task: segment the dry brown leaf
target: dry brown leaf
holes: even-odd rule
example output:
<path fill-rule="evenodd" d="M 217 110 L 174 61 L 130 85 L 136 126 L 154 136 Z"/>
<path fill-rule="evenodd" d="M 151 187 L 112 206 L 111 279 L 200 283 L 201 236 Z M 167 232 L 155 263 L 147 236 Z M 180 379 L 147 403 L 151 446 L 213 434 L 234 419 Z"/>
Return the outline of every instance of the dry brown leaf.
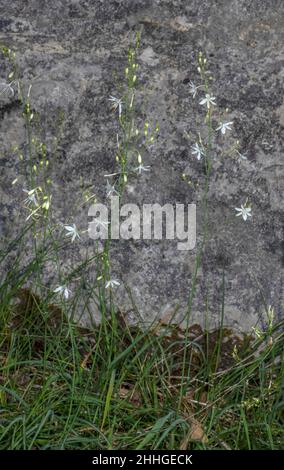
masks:
<path fill-rule="evenodd" d="M 180 448 L 180 450 L 187 450 L 188 446 L 189 443 L 193 441 L 198 442 L 200 442 L 204 444 L 208 443 L 208 437 L 207 437 L 203 428 L 201 424 L 197 419 L 192 416 L 188 416 L 188 421 L 190 422 L 191 428 L 188 433 L 187 435 L 181 443 Z"/>
<path fill-rule="evenodd" d="M 128 383 L 124 383 L 120 388 L 119 393 L 118 391 L 119 398 L 124 399 L 128 399 L 131 404 L 136 407 L 137 407 L 141 406 L 142 402 L 140 394 L 138 391 L 135 391 L 133 385 Z"/>
<path fill-rule="evenodd" d="M 200 422 L 193 418 L 191 418 L 191 431 L 190 429 L 189 436 L 190 440 L 195 441 L 200 441 L 203 443 L 207 443 L 208 441 L 208 439 L 202 426 Z"/>

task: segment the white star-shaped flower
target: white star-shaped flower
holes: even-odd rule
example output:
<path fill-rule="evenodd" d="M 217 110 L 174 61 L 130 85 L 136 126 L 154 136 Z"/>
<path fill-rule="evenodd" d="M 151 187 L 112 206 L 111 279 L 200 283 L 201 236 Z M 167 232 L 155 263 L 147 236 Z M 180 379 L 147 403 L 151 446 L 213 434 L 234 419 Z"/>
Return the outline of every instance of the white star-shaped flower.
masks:
<path fill-rule="evenodd" d="M 109 180 L 107 180 L 106 197 L 109 198 L 115 195 L 119 195 L 118 191 L 115 188 L 113 184 L 112 186 L 109 182 Z"/>
<path fill-rule="evenodd" d="M 110 280 L 106 282 L 105 287 L 106 289 L 111 288 L 117 287 L 120 286 L 120 282 L 116 280 L 112 279 L 110 279 Z"/>
<path fill-rule="evenodd" d="M 198 92 L 198 89 L 199 87 L 195 85 L 191 80 L 190 82 L 190 86 L 189 84 L 190 89 L 189 91 L 191 95 L 192 93 L 193 98 L 195 98 Z"/>
<path fill-rule="evenodd" d="M 24 192 L 28 194 L 28 196 L 24 201 L 28 206 L 32 204 L 36 206 L 38 206 L 38 203 L 36 193 L 36 187 L 35 189 L 29 190 L 23 189 Z"/>
<path fill-rule="evenodd" d="M 77 238 L 80 239 L 80 237 L 79 233 L 75 224 L 71 225 L 65 225 L 64 227 L 67 232 L 66 237 L 71 237 L 71 242 L 75 242 L 73 241 Z"/>
<path fill-rule="evenodd" d="M 121 98 L 117 98 L 111 95 L 110 94 L 109 102 L 110 100 L 113 104 L 112 106 L 114 110 L 118 109 L 119 115 L 120 117 L 122 113 L 122 106 L 123 102 Z"/>
<path fill-rule="evenodd" d="M 60 285 L 62 286 L 58 286 L 54 291 L 54 293 L 57 293 L 63 295 L 66 300 L 68 300 L 69 296 L 71 293 L 71 292 L 67 287 L 66 285 Z"/>
<path fill-rule="evenodd" d="M 210 106 L 211 105 L 216 105 L 216 101 L 215 103 L 216 98 L 207 93 L 205 96 L 206 97 L 202 99 L 199 104 L 202 105 L 206 105 L 209 110 Z"/>
<path fill-rule="evenodd" d="M 200 147 L 198 143 L 195 143 L 192 147 L 191 145 L 192 150 L 191 154 L 196 155 L 196 157 L 199 161 L 203 155 L 204 157 L 204 153 L 203 151 Z"/>
<path fill-rule="evenodd" d="M 145 171 L 150 171 L 150 166 L 144 166 L 141 164 L 139 164 L 139 166 L 135 168 L 135 171 L 139 172 L 137 173 L 140 174 L 144 171 L 147 172 Z"/>
<path fill-rule="evenodd" d="M 226 133 L 226 130 L 231 130 L 231 127 L 230 126 L 234 123 L 232 122 L 228 122 L 224 123 L 220 123 L 219 127 L 216 128 L 216 131 L 220 130 L 223 135 Z"/>
<path fill-rule="evenodd" d="M 244 161 L 248 160 L 246 155 L 244 154 L 242 154 L 238 151 L 237 150 L 238 158 L 237 160 L 240 164 L 243 160 Z"/>
<path fill-rule="evenodd" d="M 99 218 L 95 218 L 90 222 L 89 226 L 90 224 L 88 231 L 93 230 L 93 224 L 96 227 L 100 226 L 104 228 L 106 231 L 108 224 L 109 226 L 110 222 L 102 220 Z"/>
<path fill-rule="evenodd" d="M 15 93 L 13 87 L 12 89 L 12 84 L 14 83 L 13 81 L 9 83 L 4 82 L 0 82 L 0 95 L 5 94 L 7 92 L 13 97 Z"/>
<path fill-rule="evenodd" d="M 243 220 L 245 221 L 250 217 L 252 216 L 251 211 L 251 207 L 250 207 L 246 205 L 241 205 L 241 207 L 239 208 L 235 208 L 235 209 L 238 213 L 236 214 L 237 218 L 238 216 L 242 216 Z"/>

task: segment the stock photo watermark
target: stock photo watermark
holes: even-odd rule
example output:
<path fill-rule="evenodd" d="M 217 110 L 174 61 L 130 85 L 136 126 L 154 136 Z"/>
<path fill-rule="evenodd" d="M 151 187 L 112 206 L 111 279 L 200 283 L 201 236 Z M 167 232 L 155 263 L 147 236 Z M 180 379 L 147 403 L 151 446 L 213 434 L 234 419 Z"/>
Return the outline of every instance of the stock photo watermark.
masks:
<path fill-rule="evenodd" d="M 88 216 L 93 218 L 88 225 L 89 238 L 96 240 L 100 239 L 104 240 L 109 238 L 113 240 L 137 240 L 141 239 L 146 240 L 177 240 L 177 249 L 181 251 L 194 250 L 196 243 L 196 204 L 190 204 L 186 205 L 178 203 L 161 205 L 157 203 L 153 204 L 144 204 L 140 207 L 136 204 L 131 203 L 120 205 L 119 196 L 112 196 L 110 206 L 100 203 L 95 203 L 88 209 Z"/>

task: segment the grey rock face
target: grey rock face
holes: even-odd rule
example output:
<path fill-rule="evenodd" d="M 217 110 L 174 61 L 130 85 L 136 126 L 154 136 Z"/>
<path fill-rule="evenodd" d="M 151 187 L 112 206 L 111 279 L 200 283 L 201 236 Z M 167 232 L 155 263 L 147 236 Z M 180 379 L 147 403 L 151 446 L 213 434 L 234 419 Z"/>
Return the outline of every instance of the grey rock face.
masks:
<path fill-rule="evenodd" d="M 0 5 L 5 17 L 0 22 L 0 41 L 16 51 L 20 74 L 27 87 L 32 83 L 31 100 L 33 109 L 41 114 L 41 124 L 48 144 L 56 133 L 58 114 L 64 114 L 62 131 L 56 155 L 50 155 L 50 175 L 54 183 L 54 205 L 59 217 L 67 223 L 76 222 L 78 227 L 86 228 L 88 207 L 77 209 L 83 185 L 90 188 L 103 200 L 105 180 L 103 175 L 115 171 L 117 121 L 109 106 L 108 98 L 110 94 L 117 96 L 123 79 L 127 48 L 133 41 L 135 31 L 141 31 L 142 37 L 139 61 L 139 97 L 145 97 L 141 114 L 159 121 L 161 130 L 153 151 L 145 154 L 143 164 L 151 166 L 151 171 L 129 181 L 125 202 L 197 204 L 197 247 L 202 235 L 202 196 L 204 188 L 204 169 L 191 152 L 204 116 L 204 109 L 189 94 L 189 82 L 198 83 L 197 56 L 199 50 L 206 52 L 212 77 L 212 88 L 220 115 L 229 109 L 228 120 L 235 122 L 228 141 L 233 145 L 239 139 L 241 153 L 246 153 L 248 160 L 240 163 L 222 153 L 223 141 L 220 134 L 211 176 L 209 192 L 209 234 L 207 246 L 198 272 L 196 290 L 192 306 L 192 322 L 214 326 L 219 320 L 224 295 L 224 323 L 246 331 L 259 321 L 265 321 L 263 300 L 274 307 L 278 318 L 283 317 L 283 269 L 284 265 L 283 214 L 284 171 L 283 150 L 284 106 L 283 97 L 284 55 L 283 42 L 284 20 L 284 4 L 282 0 L 213 0 L 132 0 L 83 0 L 46 2 L 38 0 L 8 2 L 1 0 Z M 146 321 L 178 310 L 178 318 L 182 320 L 191 291 L 197 249 L 187 252 L 177 251 L 176 241 L 141 241 L 112 242 L 113 275 L 123 282 L 116 294 L 118 304 L 134 319 L 136 314 L 125 287 L 129 287 L 138 310 Z M 21 189 L 10 184 L 22 170 L 10 149 L 15 145 L 24 145 L 25 131 L 16 95 L 1 102 L 1 234 L 4 240 L 24 216 L 20 206 L 14 202 L 22 198 Z M 83 256 L 87 246 L 92 247 L 92 240 L 86 240 L 74 245 L 65 256 L 64 264 L 68 267 Z M 252 203 L 252 217 L 247 223 L 235 217 L 235 209 L 247 199 Z M 191 187 L 181 180 L 183 172 L 195 183 Z"/>

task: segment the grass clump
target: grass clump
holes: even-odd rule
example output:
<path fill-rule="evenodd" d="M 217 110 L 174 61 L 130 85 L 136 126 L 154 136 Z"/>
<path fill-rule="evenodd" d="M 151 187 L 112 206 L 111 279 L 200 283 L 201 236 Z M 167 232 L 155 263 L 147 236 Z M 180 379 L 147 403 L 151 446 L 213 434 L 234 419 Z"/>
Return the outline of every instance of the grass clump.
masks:
<path fill-rule="evenodd" d="M 283 445 L 283 355 L 283 325 L 277 325 L 267 334 L 255 339 L 249 336 L 237 337 L 229 330 L 223 330 L 223 340 L 220 339 L 220 329 L 210 333 L 202 331 L 196 324 L 189 329 L 190 342 L 178 325 L 165 325 L 159 321 L 146 330 L 128 326 L 122 313 L 118 314 L 117 329 L 114 335 L 111 321 L 93 328 L 83 328 L 70 321 L 58 307 L 43 302 L 29 290 L 20 290 L 16 301 L 8 304 L 2 301 L 1 322 L 0 347 L 1 362 L 0 377 L 0 449 L 242 449 L 280 449 Z M 181 386 L 186 392 L 179 403 Z M 182 375 L 186 358 L 186 376 Z"/>

